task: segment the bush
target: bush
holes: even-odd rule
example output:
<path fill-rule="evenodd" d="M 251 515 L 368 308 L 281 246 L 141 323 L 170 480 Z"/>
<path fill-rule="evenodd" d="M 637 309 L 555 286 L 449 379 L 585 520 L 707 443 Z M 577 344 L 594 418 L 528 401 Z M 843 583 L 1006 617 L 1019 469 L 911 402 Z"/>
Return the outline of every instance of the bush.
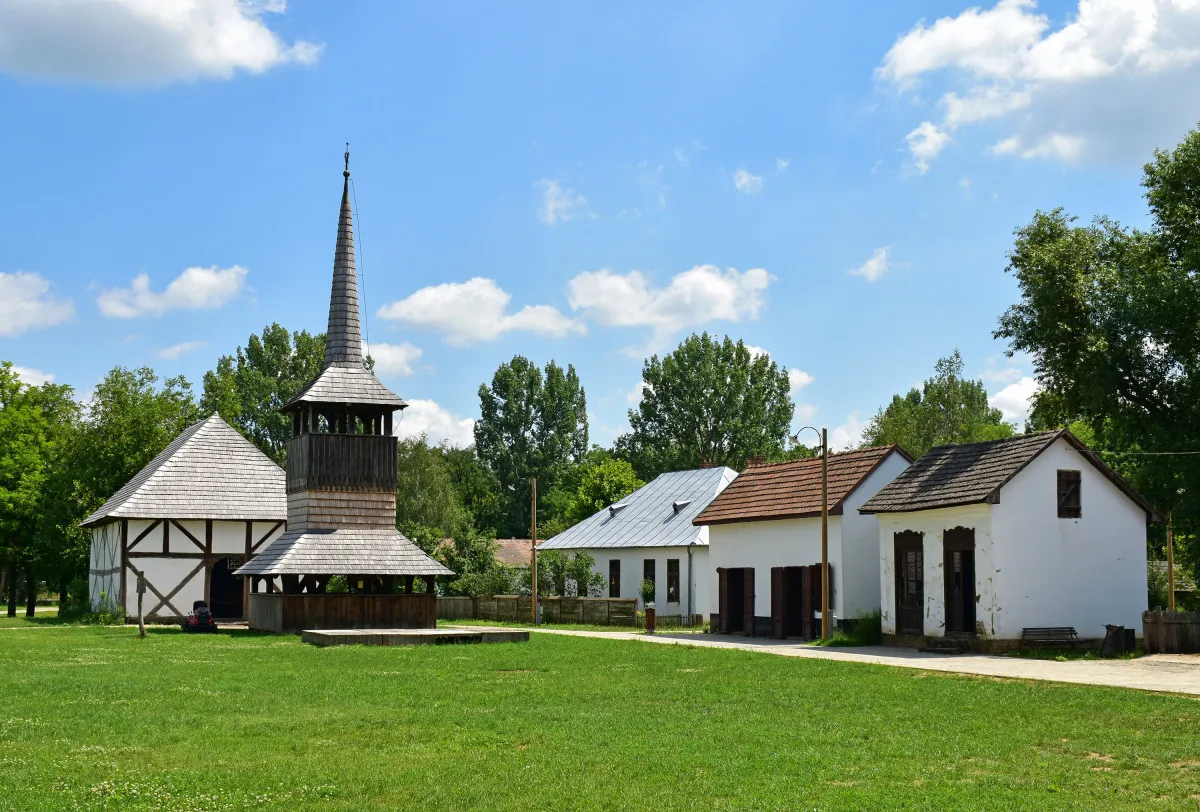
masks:
<path fill-rule="evenodd" d="M 82 593 L 70 589 L 68 600 L 59 613 L 59 619 L 68 622 L 89 625 L 123 625 L 125 621 L 124 613 L 112 597 L 105 592 L 100 593 L 96 611 L 92 611 L 86 592 Z"/>
<path fill-rule="evenodd" d="M 640 585 L 639 593 L 644 605 L 648 605 L 654 602 L 655 598 L 655 582 L 649 579 L 644 579 Z"/>
<path fill-rule="evenodd" d="M 845 631 L 839 629 L 834 631 L 830 640 L 822 644 L 833 646 L 861 646 L 878 645 L 882 640 L 881 623 L 881 614 L 879 610 L 868 613 L 859 613 L 849 624 L 849 629 Z"/>
<path fill-rule="evenodd" d="M 329 579 L 326 585 L 326 594 L 345 594 L 349 592 L 349 588 L 347 578 L 342 575 L 332 575 Z"/>

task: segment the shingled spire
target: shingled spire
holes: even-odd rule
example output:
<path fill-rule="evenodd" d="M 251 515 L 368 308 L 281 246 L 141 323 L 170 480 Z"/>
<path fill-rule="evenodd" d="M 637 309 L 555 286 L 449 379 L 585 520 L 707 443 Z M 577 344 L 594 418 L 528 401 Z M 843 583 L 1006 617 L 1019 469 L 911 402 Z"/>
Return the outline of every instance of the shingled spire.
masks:
<path fill-rule="evenodd" d="M 332 287 L 325 350 L 325 367 L 335 364 L 362 364 L 363 360 L 359 313 L 358 292 L 354 251 L 353 218 L 349 194 L 349 155 L 348 146 L 345 156 L 344 184 L 335 251 Z"/>

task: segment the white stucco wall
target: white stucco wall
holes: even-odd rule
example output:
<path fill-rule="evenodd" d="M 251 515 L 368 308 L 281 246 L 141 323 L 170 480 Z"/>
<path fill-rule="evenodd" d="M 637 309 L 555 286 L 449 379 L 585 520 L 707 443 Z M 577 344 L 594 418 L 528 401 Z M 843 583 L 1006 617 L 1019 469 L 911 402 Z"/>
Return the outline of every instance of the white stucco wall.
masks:
<path fill-rule="evenodd" d="M 199 546 L 177 527 L 171 525 L 167 538 L 167 551 L 172 554 L 188 554 L 190 558 L 162 558 L 164 539 L 163 523 L 157 526 L 134 545 L 134 540 L 154 522 L 150 520 L 132 519 L 128 521 L 128 538 L 131 553 L 140 554 L 130 558 L 130 563 L 145 571 L 148 582 L 164 595 L 169 595 L 182 581 L 183 585 L 170 599 L 171 604 L 182 613 L 189 611 L 194 601 L 204 599 L 205 572 L 203 568 L 188 577 L 203 559 L 206 529 L 204 520 L 180 520 L 179 524 L 198 540 Z M 121 522 L 117 520 L 93 529 L 89 581 L 89 599 L 94 609 L 99 608 L 102 593 L 107 601 L 119 602 L 121 579 Z M 215 556 L 229 555 L 244 559 L 246 547 L 246 521 L 213 521 L 212 551 Z M 257 545 L 264 536 L 271 533 L 257 549 L 261 551 L 284 531 L 284 526 L 275 527 L 276 521 L 251 522 L 252 544 Z M 137 611 L 136 576 L 130 570 L 126 577 L 125 609 L 128 616 L 135 616 Z M 147 617 L 175 615 L 170 606 L 153 611 L 160 599 L 148 589 L 142 601 Z"/>
<path fill-rule="evenodd" d="M 844 617 L 851 618 L 861 613 L 870 613 L 880 608 L 880 558 L 878 554 L 879 535 L 878 522 L 876 516 L 859 514 L 858 508 L 911 465 L 901 454 L 893 452 L 847 498 L 844 504 L 842 523 L 842 549 L 843 571 L 839 577 L 842 591 Z"/>
<path fill-rule="evenodd" d="M 771 613 L 771 567 L 807 566 L 821 563 L 821 519 L 811 518 L 733 523 L 709 526 L 709 604 L 713 613 L 719 610 L 719 587 L 716 572 L 718 568 L 738 568 L 753 567 L 755 571 L 755 616 L 769 617 Z M 842 516 L 830 516 L 828 533 L 829 561 L 832 568 L 830 607 L 835 619 L 844 617 L 842 580 L 844 571 L 842 551 Z"/>
<path fill-rule="evenodd" d="M 884 633 L 896 633 L 894 533 L 909 529 L 923 533 L 925 610 L 924 635 L 941 636 L 945 631 L 942 537 L 946 529 L 961 526 L 975 528 L 976 615 L 977 631 L 991 638 L 1017 640 L 1025 626 L 1074 626 L 1082 638 L 1101 637 L 1107 622 L 1141 630 L 1141 613 L 1146 607 L 1146 514 L 1063 439 L 1059 440 L 1030 463 L 1001 490 L 999 503 L 878 516 L 882 623 Z M 1057 470 L 1080 470 L 1082 514 L 1080 519 L 1057 518 Z"/>
<path fill-rule="evenodd" d="M 620 560 L 620 598 L 639 598 L 645 559 L 654 559 L 656 563 L 656 590 L 655 607 L 659 615 L 685 614 L 688 610 L 688 598 L 690 590 L 695 589 L 692 612 L 706 616 L 716 609 L 710 608 L 708 579 L 716 576 L 710 573 L 708 547 L 699 544 L 692 547 L 692 584 L 688 582 L 688 549 L 683 547 L 617 548 L 597 548 L 584 550 L 595 559 L 595 569 L 608 583 L 609 561 Z M 680 602 L 667 603 L 667 559 L 678 559 L 680 570 Z M 609 594 L 606 587 L 604 597 Z"/>
<path fill-rule="evenodd" d="M 912 530 L 922 534 L 924 594 L 923 633 L 928 636 L 942 636 L 945 632 L 944 582 L 943 569 L 943 537 L 946 530 L 961 526 L 975 530 L 976 621 L 986 635 L 994 637 L 1000 606 L 997 601 L 994 568 L 995 547 L 993 540 L 990 505 L 972 505 L 961 507 L 900 514 L 879 514 L 878 556 L 880 561 L 879 580 L 882 631 L 886 634 L 896 634 L 895 551 L 894 537 L 897 532 Z"/>
<path fill-rule="evenodd" d="M 1001 490 L 1000 503 L 992 508 L 993 531 L 997 539 L 996 578 L 1002 611 L 998 613 L 994 635 L 1005 638 L 1019 637 L 1023 626 L 1074 626 L 1082 638 L 1103 637 L 1105 623 L 1141 630 L 1141 612 L 1147 608 L 1146 513 L 1062 438 L 1046 450 Z M 1060 468 L 1081 471 L 1081 519 L 1057 518 L 1057 472 Z"/>

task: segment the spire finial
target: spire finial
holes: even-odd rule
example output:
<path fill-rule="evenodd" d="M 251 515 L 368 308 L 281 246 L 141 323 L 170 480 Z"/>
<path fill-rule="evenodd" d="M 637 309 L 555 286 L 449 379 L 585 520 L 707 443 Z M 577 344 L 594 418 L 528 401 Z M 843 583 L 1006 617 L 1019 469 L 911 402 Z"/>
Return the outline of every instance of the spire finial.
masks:
<path fill-rule="evenodd" d="M 344 154 L 345 168 L 343 174 L 345 178 L 349 178 L 349 161 L 350 157 L 349 148 L 349 142 L 346 142 L 346 150 Z"/>

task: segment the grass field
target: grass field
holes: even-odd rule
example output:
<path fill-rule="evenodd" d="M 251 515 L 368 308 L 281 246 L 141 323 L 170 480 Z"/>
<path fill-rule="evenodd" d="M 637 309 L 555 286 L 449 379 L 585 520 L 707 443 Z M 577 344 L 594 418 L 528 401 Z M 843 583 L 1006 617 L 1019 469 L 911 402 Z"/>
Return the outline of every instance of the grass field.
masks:
<path fill-rule="evenodd" d="M 144 641 L 130 628 L 44 627 L 0 630 L 0 667 L 5 679 L 0 710 L 0 809 L 117 808 L 206 809 L 280 808 L 585 809 L 843 808 L 1028 809 L 1065 808 L 1196 808 L 1200 803 L 1200 701 L 1122 690 L 976 678 L 734 651 L 537 635 L 527 644 L 378 648 L 313 648 L 290 638 L 239 633 L 189 637 L 170 629 L 153 629 Z"/>

